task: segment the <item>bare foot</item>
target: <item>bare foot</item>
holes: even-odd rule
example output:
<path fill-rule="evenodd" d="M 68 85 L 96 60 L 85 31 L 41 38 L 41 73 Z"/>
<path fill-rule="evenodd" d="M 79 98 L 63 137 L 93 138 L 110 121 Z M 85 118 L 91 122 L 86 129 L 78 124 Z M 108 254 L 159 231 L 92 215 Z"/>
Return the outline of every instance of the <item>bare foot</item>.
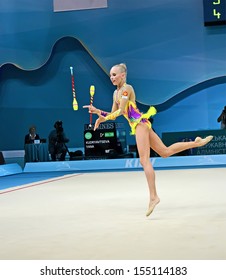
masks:
<path fill-rule="evenodd" d="M 207 138 L 202 139 L 201 137 L 197 137 L 195 138 L 195 142 L 197 145 L 197 147 L 200 147 L 205 145 L 210 142 L 213 138 L 214 137 L 210 135 L 210 136 L 205 137 Z"/>
<path fill-rule="evenodd" d="M 152 213 L 155 207 L 160 201 L 159 197 L 158 197 L 154 200 L 153 200 L 150 202 L 148 210 L 146 214 L 147 217 Z"/>

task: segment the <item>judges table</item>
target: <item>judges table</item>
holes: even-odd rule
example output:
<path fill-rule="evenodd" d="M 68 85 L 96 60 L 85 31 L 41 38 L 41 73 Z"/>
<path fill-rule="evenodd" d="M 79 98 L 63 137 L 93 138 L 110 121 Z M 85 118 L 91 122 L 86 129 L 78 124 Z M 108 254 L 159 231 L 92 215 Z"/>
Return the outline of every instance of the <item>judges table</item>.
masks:
<path fill-rule="evenodd" d="M 25 162 L 44 162 L 49 161 L 48 144 L 46 143 L 40 143 L 38 144 L 25 144 Z"/>

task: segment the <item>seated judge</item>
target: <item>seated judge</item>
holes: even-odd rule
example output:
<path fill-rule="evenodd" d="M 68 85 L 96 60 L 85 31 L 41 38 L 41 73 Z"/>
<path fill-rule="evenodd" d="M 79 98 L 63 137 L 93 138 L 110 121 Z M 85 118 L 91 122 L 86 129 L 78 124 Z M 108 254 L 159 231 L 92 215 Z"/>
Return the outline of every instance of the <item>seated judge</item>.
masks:
<path fill-rule="evenodd" d="M 34 143 L 34 140 L 40 140 L 40 138 L 38 134 L 36 132 L 36 128 L 35 126 L 31 126 L 29 129 L 29 133 L 25 135 L 25 144 L 30 144 Z"/>
<path fill-rule="evenodd" d="M 25 135 L 24 144 L 25 142 L 25 162 L 35 162 L 40 161 L 39 158 L 39 150 L 33 145 L 27 145 L 29 144 L 33 144 L 35 140 L 40 140 L 40 138 L 38 134 L 36 132 L 36 128 L 34 125 L 29 128 L 29 133 Z"/>

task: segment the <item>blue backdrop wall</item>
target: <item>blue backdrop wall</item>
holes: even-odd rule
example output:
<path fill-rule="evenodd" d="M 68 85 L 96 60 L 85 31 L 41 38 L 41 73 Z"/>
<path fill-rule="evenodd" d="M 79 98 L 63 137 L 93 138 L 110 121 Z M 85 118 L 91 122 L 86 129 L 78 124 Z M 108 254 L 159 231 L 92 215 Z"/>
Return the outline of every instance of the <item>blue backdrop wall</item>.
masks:
<path fill-rule="evenodd" d="M 30 125 L 35 124 L 41 137 L 46 138 L 55 121 L 59 119 L 63 121 L 65 130 L 70 140 L 68 147 L 83 147 L 83 125 L 89 122 L 89 114 L 81 107 L 89 102 L 89 88 L 93 83 L 96 89 L 94 99 L 95 105 L 105 110 L 111 109 L 113 87 L 108 76 L 109 68 L 116 63 L 125 62 L 128 67 L 128 83 L 132 83 L 136 91 L 138 104 L 141 110 L 146 110 L 149 105 L 155 105 L 159 113 L 155 116 L 154 127 L 160 136 L 162 132 L 191 130 L 216 129 L 220 127 L 216 120 L 226 103 L 226 26 L 205 27 L 203 23 L 203 0 L 123 0 L 107 0 L 108 8 L 61 12 L 53 12 L 53 0 L 42 0 L 33 2 L 28 0 L 8 1 L 0 0 L 0 7 L 0 111 L 0 128 L 1 132 L 0 143 L 0 150 L 23 149 L 24 137 Z M 76 92 L 79 107 L 79 111 L 73 111 L 70 69 L 70 65 L 74 67 Z M 129 127 L 127 133 L 128 144 L 134 144 L 134 138 L 129 135 Z M 125 122 L 121 116 L 118 122 Z"/>

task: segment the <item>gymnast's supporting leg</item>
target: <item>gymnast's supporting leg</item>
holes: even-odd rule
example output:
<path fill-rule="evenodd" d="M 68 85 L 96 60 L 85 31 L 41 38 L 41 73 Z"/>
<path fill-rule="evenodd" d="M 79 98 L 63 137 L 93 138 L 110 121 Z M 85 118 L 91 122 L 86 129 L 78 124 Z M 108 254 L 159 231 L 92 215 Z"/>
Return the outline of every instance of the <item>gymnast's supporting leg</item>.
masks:
<path fill-rule="evenodd" d="M 149 207 L 146 216 L 149 216 L 153 211 L 155 207 L 160 201 L 160 200 L 157 193 L 155 182 L 155 174 L 154 170 L 150 161 L 150 149 L 149 134 L 149 130 L 147 126 L 143 124 L 138 124 L 136 130 L 136 140 L 138 152 L 139 154 L 140 162 L 144 170 L 148 185 L 150 197 Z"/>
<path fill-rule="evenodd" d="M 203 146 L 212 140 L 213 136 L 209 136 L 203 139 L 199 137 L 196 138 L 195 141 L 189 142 L 178 142 L 168 147 L 165 146 L 162 141 L 158 136 L 153 130 L 148 128 L 145 124 L 139 123 L 136 128 L 136 139 L 140 162 L 144 170 L 146 178 L 148 183 L 150 198 L 149 207 L 146 216 L 149 216 L 153 211 L 155 207 L 160 201 L 159 197 L 158 197 L 156 188 L 155 179 L 155 174 L 154 170 L 150 161 L 150 147 L 161 156 L 165 158 L 182 151 L 192 148 Z"/>

